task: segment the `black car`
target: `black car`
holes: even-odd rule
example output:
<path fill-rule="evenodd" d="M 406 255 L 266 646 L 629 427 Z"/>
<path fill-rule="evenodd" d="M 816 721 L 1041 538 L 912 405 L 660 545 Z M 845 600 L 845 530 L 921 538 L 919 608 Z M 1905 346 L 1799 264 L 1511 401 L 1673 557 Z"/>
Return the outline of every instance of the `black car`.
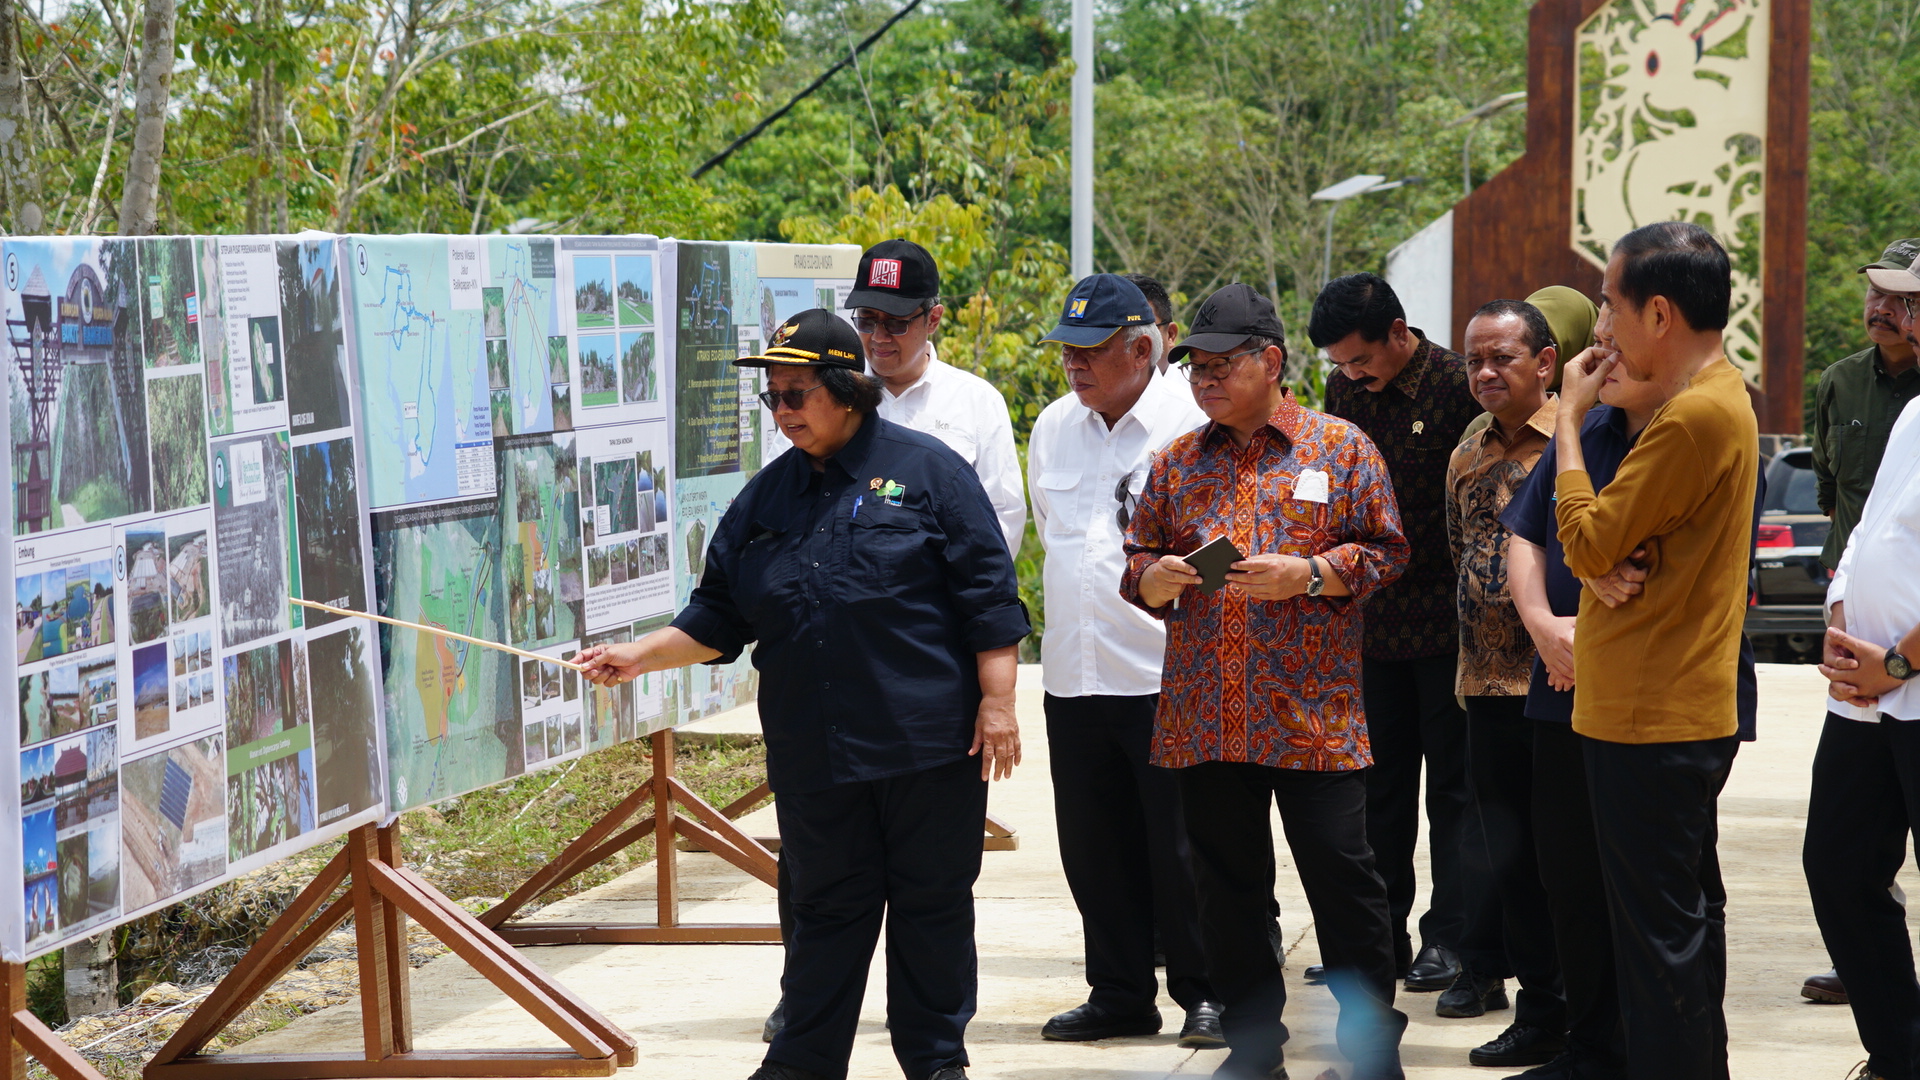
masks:
<path fill-rule="evenodd" d="M 1832 524 L 1817 505 L 1817 483 L 1810 448 L 1788 448 L 1773 457 L 1766 470 L 1766 492 L 1758 528 L 1748 610 L 1745 627 L 1760 660 L 1780 662 L 1817 660 L 1825 626 L 1823 604 L 1831 574 L 1819 558 Z"/>

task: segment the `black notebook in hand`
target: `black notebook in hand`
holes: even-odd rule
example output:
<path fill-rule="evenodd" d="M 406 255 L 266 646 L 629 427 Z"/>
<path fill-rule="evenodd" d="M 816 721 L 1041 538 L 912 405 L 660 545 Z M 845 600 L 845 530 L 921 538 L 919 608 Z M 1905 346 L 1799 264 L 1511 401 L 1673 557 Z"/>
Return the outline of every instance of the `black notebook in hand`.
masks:
<path fill-rule="evenodd" d="M 1205 593 L 1214 593 L 1226 584 L 1226 576 L 1232 563 L 1243 560 L 1244 556 L 1226 536 L 1220 536 L 1183 558 L 1202 578 L 1198 588 Z"/>

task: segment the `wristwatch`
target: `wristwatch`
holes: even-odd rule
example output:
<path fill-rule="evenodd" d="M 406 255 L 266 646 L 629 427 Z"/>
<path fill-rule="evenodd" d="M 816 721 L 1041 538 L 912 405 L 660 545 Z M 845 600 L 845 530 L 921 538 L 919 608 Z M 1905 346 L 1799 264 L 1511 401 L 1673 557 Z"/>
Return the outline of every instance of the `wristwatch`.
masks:
<path fill-rule="evenodd" d="M 1889 649 L 1884 655 L 1884 667 L 1889 676 L 1903 681 L 1913 678 L 1916 673 L 1912 664 L 1899 652 Z"/>
<path fill-rule="evenodd" d="M 1305 593 L 1310 597 L 1318 597 L 1322 595 L 1325 586 L 1325 582 L 1316 559 L 1310 556 L 1307 558 L 1311 574 L 1311 579 Z M 1890 665 L 1893 657 L 1899 655 L 1894 653 L 1888 653 Z"/>

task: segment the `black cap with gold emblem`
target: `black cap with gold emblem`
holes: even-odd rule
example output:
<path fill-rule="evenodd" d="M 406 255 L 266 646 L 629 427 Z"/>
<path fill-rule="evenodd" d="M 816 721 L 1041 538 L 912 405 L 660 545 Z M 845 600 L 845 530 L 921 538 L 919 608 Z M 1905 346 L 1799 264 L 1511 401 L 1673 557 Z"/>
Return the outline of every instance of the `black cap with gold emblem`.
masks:
<path fill-rule="evenodd" d="M 850 324 L 828 309 L 816 308 L 801 312 L 789 318 L 775 330 L 768 347 L 762 355 L 737 358 L 733 364 L 743 367 L 767 367 L 775 364 L 798 366 L 835 366 L 858 372 L 865 370 L 864 353 L 859 335 Z"/>

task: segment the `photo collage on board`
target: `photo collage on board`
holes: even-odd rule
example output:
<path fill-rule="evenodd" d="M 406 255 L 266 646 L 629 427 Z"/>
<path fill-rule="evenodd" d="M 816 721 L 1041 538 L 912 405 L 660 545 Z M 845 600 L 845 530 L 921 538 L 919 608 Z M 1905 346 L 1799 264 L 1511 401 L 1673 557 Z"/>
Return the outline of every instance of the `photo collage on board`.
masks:
<path fill-rule="evenodd" d="M 293 615 L 287 595 L 325 596 L 348 607 L 365 604 L 361 534 L 332 242 L 160 237 L 134 240 L 30 239 L 4 242 L 4 308 L 13 355 L 8 367 L 16 645 L 10 657 L 16 690 L 21 813 L 18 838 L 28 951 L 42 952 L 311 842 L 316 824 L 377 808 L 378 742 L 367 743 L 375 710 L 368 665 L 365 631 L 345 621 L 326 631 Z M 337 729 L 314 738 L 307 698 L 237 699 L 230 673 L 238 654 L 263 644 L 272 650 L 356 653 L 337 692 L 366 698 L 328 713 Z M 238 745 L 233 733 L 258 729 L 272 712 L 278 736 L 306 749 Z M 315 768 L 314 747 L 337 756 L 335 769 Z"/>
<path fill-rule="evenodd" d="M 757 685 L 749 660 L 652 674 L 611 690 L 590 686 L 566 663 L 594 645 L 633 640 L 668 623 L 699 577 L 714 527 L 754 472 L 781 450 L 757 401 L 760 373 L 733 367 L 792 312 L 841 300 L 859 253 L 852 248 L 665 242 L 643 236 L 305 236 L 0 239 L 0 303 L 8 327 L 12 546 L 0 551 L 16 597 L 16 646 L 2 655 L 17 698 L 0 772 L 17 780 L 19 802 L 0 837 L 0 883 L 23 900 L 0 908 L 0 953 L 39 955 L 371 821 L 746 702 Z M 308 607 L 295 600 L 400 618 L 535 652 L 536 660 Z"/>

